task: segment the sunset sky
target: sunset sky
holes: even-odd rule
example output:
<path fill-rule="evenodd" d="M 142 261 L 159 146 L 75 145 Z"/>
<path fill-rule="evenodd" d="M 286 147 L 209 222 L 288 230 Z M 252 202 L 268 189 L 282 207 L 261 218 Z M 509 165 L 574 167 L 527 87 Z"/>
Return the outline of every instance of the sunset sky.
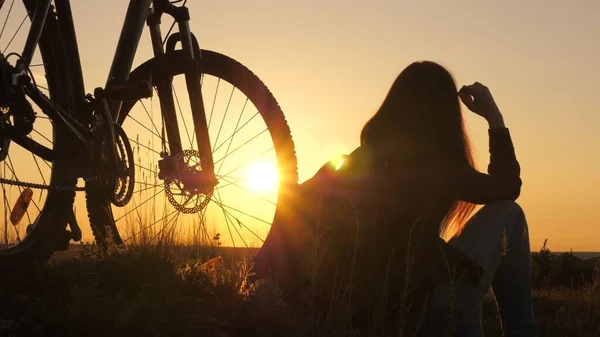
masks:
<path fill-rule="evenodd" d="M 569 1 L 550 0 L 506 1 L 392 1 L 316 0 L 294 1 L 257 0 L 253 1 L 228 0 L 212 1 L 193 0 L 188 3 L 192 16 L 191 27 L 203 48 L 218 51 L 240 61 L 258 75 L 271 90 L 286 114 L 295 141 L 299 165 L 300 181 L 306 180 L 326 161 L 341 153 L 348 153 L 358 145 L 358 136 L 362 126 L 378 107 L 392 82 L 401 70 L 415 60 L 433 60 L 449 68 L 454 74 L 459 86 L 477 81 L 484 83 L 491 89 L 511 131 L 522 170 L 523 188 L 519 202 L 527 213 L 533 250 L 537 250 L 546 237 L 552 250 L 600 251 L 600 146 L 600 2 L 595 0 Z M 72 4 L 88 92 L 104 84 L 127 5 L 125 0 L 86 1 L 76 0 Z M 468 127 L 474 146 L 478 168 L 485 171 L 488 161 L 487 125 L 484 120 L 470 113 L 466 110 Z M 137 64 L 151 57 L 151 48 L 146 30 L 136 60 Z M 77 217 L 85 219 L 85 211 L 80 208 Z"/>

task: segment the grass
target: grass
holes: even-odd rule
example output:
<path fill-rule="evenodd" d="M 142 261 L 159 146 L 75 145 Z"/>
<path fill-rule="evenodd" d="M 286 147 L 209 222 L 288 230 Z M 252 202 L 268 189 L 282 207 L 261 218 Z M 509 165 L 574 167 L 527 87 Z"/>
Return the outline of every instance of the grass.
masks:
<path fill-rule="evenodd" d="M 252 274 L 251 251 L 220 247 L 218 243 L 199 240 L 191 241 L 178 239 L 170 223 L 165 222 L 162 228 L 151 230 L 136 237 L 135 241 L 125 247 L 110 245 L 107 252 L 94 245 L 76 245 L 68 252 L 57 254 L 49 264 L 28 275 L 4 275 L 0 281 L 0 336 L 292 336 L 358 336 L 349 319 L 354 309 L 341 291 L 330 315 L 320 314 L 310 300 L 312 293 L 299 305 L 291 306 L 285 303 L 279 289 L 269 281 L 248 281 Z M 600 268 L 595 283 L 575 289 L 548 287 L 535 291 L 535 308 L 540 327 L 540 336 L 600 336 Z M 493 300 L 489 297 L 484 303 L 484 329 L 487 337 L 501 336 L 500 324 Z M 143 216 L 129 224 L 129 232 L 145 225 Z M 318 273 L 320 257 L 315 253 L 311 258 L 314 275 Z M 368 331 L 367 336 L 379 336 L 381 329 Z"/>
<path fill-rule="evenodd" d="M 204 264 L 219 251 L 209 247 L 142 245 L 113 249 L 107 252 L 97 250 L 94 245 L 79 248 L 71 260 L 51 264 L 39 270 L 36 275 L 4 277 L 0 297 L 0 336 L 263 336 L 323 336 L 324 322 L 311 313 L 293 310 L 282 301 L 278 289 L 265 281 L 250 283 L 251 265 L 248 261 L 219 257 Z M 598 336 L 600 332 L 600 289 L 596 286 L 574 290 L 546 289 L 535 292 L 535 305 L 542 336 Z M 486 336 L 500 336 L 499 324 L 493 301 L 485 301 L 484 306 Z M 331 335 L 353 335 L 350 326 Z"/>

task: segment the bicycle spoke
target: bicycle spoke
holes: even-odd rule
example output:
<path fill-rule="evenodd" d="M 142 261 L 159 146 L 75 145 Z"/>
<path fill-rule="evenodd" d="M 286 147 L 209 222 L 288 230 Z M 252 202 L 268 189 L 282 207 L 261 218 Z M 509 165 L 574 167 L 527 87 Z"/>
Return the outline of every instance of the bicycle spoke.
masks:
<path fill-rule="evenodd" d="M 223 178 L 223 180 L 227 181 L 227 184 L 223 185 L 219 185 L 214 189 L 217 190 L 222 189 L 229 186 L 235 184 L 232 182 L 226 180 L 228 179 Z M 245 179 L 239 178 L 238 177 L 239 181 L 243 180 Z"/>
<path fill-rule="evenodd" d="M 242 110 L 238 119 L 232 135 L 230 138 L 230 140 L 228 146 L 226 150 L 225 156 L 226 158 L 228 154 L 232 143 L 234 138 L 233 136 L 236 134 L 237 134 L 238 127 L 242 117 L 245 110 L 246 105 L 248 101 L 248 98 L 247 98 L 242 108 Z M 217 174 L 220 173 L 221 170 L 225 161 L 223 160 L 221 163 L 217 172 Z"/>
<path fill-rule="evenodd" d="M 125 242 L 129 241 L 130 240 L 134 237 L 145 231 L 149 229 L 161 221 L 179 211 L 175 210 L 170 213 L 169 213 L 158 220 L 157 220 L 151 224 L 141 229 L 137 232 L 133 234 L 129 237 L 123 240 Z"/>
<path fill-rule="evenodd" d="M 1 36 L 2 37 L 9 18 L 12 11 L 12 10 L 15 0 L 12 0 L 11 4 L 10 6 L 5 20 L 1 31 L 0 32 L 0 38 L 1 40 Z"/>
<path fill-rule="evenodd" d="M 140 143 L 139 141 L 128 138 L 130 142 L 132 142 L 137 145 L 150 151 L 160 155 L 160 152 L 153 149 L 147 146 Z"/>
<path fill-rule="evenodd" d="M 43 162 L 47 167 L 48 165 L 48 168 L 52 169 L 52 167 L 48 161 L 46 159 L 42 158 L 41 158 Z M 33 152 L 31 152 L 34 157 L 34 160 L 36 160 L 36 164 L 37 166 L 37 162 L 36 157 Z M 29 138 L 33 141 L 35 141 L 31 135 L 28 135 Z M 38 168 L 39 170 L 39 166 L 38 164 Z M 45 180 L 44 183 L 45 185 Z"/>
<path fill-rule="evenodd" d="M 42 179 L 43 184 L 46 185 L 47 185 L 46 179 L 45 178 L 43 174 L 39 164 L 37 160 L 35 155 L 31 152 L 32 157 L 34 161 Z M 41 203 L 42 192 L 40 192 L 38 201 L 40 201 Z"/>
<path fill-rule="evenodd" d="M 140 182 L 136 181 L 135 184 L 144 185 L 144 186 L 157 187 L 162 187 L 162 185 L 154 184 L 152 184 L 144 182 Z"/>
<path fill-rule="evenodd" d="M 206 214 L 208 207 L 205 207 L 198 213 L 201 217 L 204 224 L 205 229 L 207 236 L 208 234 L 208 232 L 206 228 L 206 221 L 205 223 L 206 218 Z"/>
<path fill-rule="evenodd" d="M 12 42 L 20 30 L 22 26 L 28 17 L 27 13 L 25 16 L 18 27 L 16 32 L 13 35 L 8 44 L 3 51 L 4 54 L 6 51 L 10 46 Z"/>
<path fill-rule="evenodd" d="M 218 174 L 217 179 L 219 179 L 223 178 L 223 180 L 227 180 L 227 184 L 226 185 L 228 185 L 233 182 L 233 183 L 237 183 L 247 179 L 248 178 L 234 176 L 230 175 L 227 176 L 223 175 L 219 175 Z M 218 187 L 225 187 L 225 185 L 224 185 L 219 184 Z"/>
<path fill-rule="evenodd" d="M 247 141 L 230 152 L 224 156 L 220 159 L 215 162 L 215 164 L 216 164 L 224 160 L 229 156 L 236 152 L 240 149 L 248 144 L 252 141 L 256 139 L 265 132 L 268 131 L 268 127 Z"/>
<path fill-rule="evenodd" d="M 271 223 L 245 212 L 230 206 L 222 204 L 216 201 L 213 201 L 216 203 L 220 206 L 230 209 L 247 216 L 264 223 L 270 225 L 271 225 Z"/>
<path fill-rule="evenodd" d="M 217 83 L 213 99 L 211 110 L 209 117 L 208 123 L 208 127 L 210 130 L 210 127 L 213 115 L 217 94 L 221 80 L 220 77 L 217 81 Z"/>
<path fill-rule="evenodd" d="M 219 137 L 221 133 L 224 122 L 228 112 L 229 108 L 233 95 L 235 88 L 236 87 L 232 86 L 232 90 L 230 95 L 229 98 L 221 123 L 216 137 L 214 142 L 215 146 L 218 142 Z M 214 150 L 213 148 L 213 152 L 214 154 Z"/>
<path fill-rule="evenodd" d="M 34 128 L 35 129 L 31 130 L 46 140 L 51 144 L 53 145 L 53 142 L 49 139 Z"/>
<path fill-rule="evenodd" d="M 174 95 L 178 108 L 186 133 L 188 139 L 190 143 L 190 148 L 193 148 L 193 144 L 188 129 L 187 124 L 183 115 L 183 111 L 182 110 L 179 102 L 178 97 L 174 88 L 173 86 L 172 88 Z"/>
<path fill-rule="evenodd" d="M 13 165 L 10 154 L 7 157 L 9 165 L 8 166 L 9 169 L 13 175 L 15 180 L 18 181 L 20 181 L 16 174 L 16 172 Z M 41 209 L 38 206 L 36 202 L 32 199 L 31 201 L 40 213 L 41 213 Z M 23 191 L 21 186 L 17 186 L 20 194 L 21 193 L 24 192 Z"/>
<path fill-rule="evenodd" d="M 232 246 L 233 245 L 235 249 L 236 247 L 236 246 L 234 238 L 231 231 L 231 226 L 229 226 L 229 223 L 227 218 L 226 217 L 225 209 L 222 207 L 221 207 L 223 214 L 223 216 L 226 222 L 227 229 L 229 233 L 232 242 Z M 218 194 L 218 191 L 217 192 Z"/>
<path fill-rule="evenodd" d="M 115 223 L 122 219 L 126 216 L 134 211 L 155 197 L 160 193 L 164 191 L 164 189 L 162 189 L 160 190 L 150 197 L 143 202 L 139 204 L 129 211 L 117 219 L 115 219 Z"/>
<path fill-rule="evenodd" d="M 8 237 L 9 233 L 8 228 L 8 211 L 10 208 L 6 192 L 5 184 L 3 183 L 1 184 L 2 188 L 4 201 L 4 216 L 5 220 L 4 224 L 5 240 L 5 248 L 8 248 L 9 242 L 9 238 Z M 2 178 L 6 178 L 6 162 L 4 162 L 3 165 L 3 171 Z"/>
<path fill-rule="evenodd" d="M 181 213 L 182 212 L 176 212 L 178 213 L 174 215 L 172 219 L 167 222 L 154 236 L 150 242 L 154 242 L 163 232 L 163 231 L 171 225 L 174 227 Z"/>
<path fill-rule="evenodd" d="M 17 226 L 12 225 L 14 226 L 12 226 L 15 231 L 15 233 L 17 237 L 17 242 L 20 243 L 20 236 L 17 227 Z M 9 232 L 8 229 L 8 218 L 6 215 L 5 224 L 5 230 L 7 236 Z M 5 194 L 5 208 L 6 210 L 10 209 L 10 206 Z M 7 214 L 7 211 L 5 211 L 5 214 Z"/>
<path fill-rule="evenodd" d="M 157 134 L 160 133 L 153 120 L 153 118 L 146 107 L 142 100 L 140 100 L 142 99 L 138 100 L 142 105 L 143 108 L 146 113 L 146 114 L 150 120 L 151 123 L 155 130 Z"/>
<path fill-rule="evenodd" d="M 250 229 L 242 222 L 235 216 L 230 212 L 226 210 L 224 211 L 226 212 L 232 216 L 237 221 L 239 226 L 243 227 L 251 233 L 262 242 L 264 243 L 264 238 L 263 240 L 260 236 Z M 271 223 L 265 221 L 257 218 L 245 213 L 228 206 L 219 203 L 215 201 L 218 205 L 224 209 L 224 207 L 230 208 L 246 215 L 268 224 L 271 225 Z"/>
<path fill-rule="evenodd" d="M 173 214 L 180 211 L 176 210 L 174 210 L 153 223 L 143 228 L 139 231 L 126 239 L 123 241 L 125 242 L 129 240 L 135 236 L 140 234 L 142 232 L 149 229 L 155 225 L 162 220 Z M 185 206 L 187 205 L 182 205 Z"/>
<path fill-rule="evenodd" d="M 210 243 L 211 241 L 210 236 L 206 228 L 203 217 L 204 212 L 198 212 L 197 215 L 199 222 L 200 229 L 206 241 L 206 243 Z"/>
<path fill-rule="evenodd" d="M 155 188 L 161 188 L 161 189 L 158 193 L 162 192 L 164 189 L 165 188 L 161 185 L 154 185 L 143 188 L 137 191 L 134 191 L 133 194 L 140 194 L 145 191 Z"/>
<path fill-rule="evenodd" d="M 237 229 L 232 223 L 230 227 L 230 220 L 227 216 L 227 214 L 224 208 L 222 206 L 221 208 L 227 227 L 233 246 L 236 248 L 235 242 L 231 229 L 232 226 L 237 232 Z M 219 191 L 215 191 L 217 192 L 216 196 L 219 201 L 220 203 L 221 201 L 220 195 Z M 245 241 L 244 241 L 242 237 L 242 243 L 243 241 L 246 246 Z M 239 231 L 238 234 L 239 236 Z"/>
<path fill-rule="evenodd" d="M 249 160 L 247 161 L 233 169 L 222 175 L 219 176 L 228 176 L 232 173 L 240 169 L 241 168 L 246 166 L 253 162 L 253 160 Z M 270 151 L 274 149 L 274 146 L 266 150 L 257 156 L 256 158 L 260 158 L 261 157 Z"/>
<path fill-rule="evenodd" d="M 16 181 L 20 181 L 17 176 L 13 166 L 10 155 L 9 153 L 7 157 L 8 161 L 8 167 L 13 177 Z M 31 201 L 40 213 L 42 212 L 34 200 L 32 199 Z M 29 210 L 27 208 L 26 213 L 26 215 L 29 222 L 31 225 L 31 219 L 29 214 Z M 21 186 L 17 186 L 17 190 L 18 189 L 21 195 L 23 191 Z"/>
<path fill-rule="evenodd" d="M 151 169 L 145 167 L 138 164 L 134 163 L 134 166 L 136 166 L 140 168 L 150 172 L 158 176 L 158 172 L 155 171 Z"/>
<path fill-rule="evenodd" d="M 138 121 L 138 120 L 131 116 L 128 116 L 128 118 L 129 118 L 148 131 L 155 136 L 160 139 L 162 139 L 163 138 L 159 135 L 155 133 L 143 124 Z M 165 140 L 165 143 L 168 144 L 169 144 L 169 142 Z"/>
<path fill-rule="evenodd" d="M 231 220 L 232 217 L 235 218 L 238 223 L 238 225 L 241 229 L 243 227 L 254 235 L 260 239 L 260 237 L 253 232 L 246 226 L 241 223 L 238 218 L 236 218 L 229 212 L 225 211 L 225 213 L 229 221 L 232 225 L 232 226 L 236 231 L 238 235 L 246 247 L 246 248 L 250 248 L 250 247 L 240 232 L 240 230 L 233 224 L 233 220 Z M 250 253 L 253 259 L 255 256 L 250 250 Z"/>
<path fill-rule="evenodd" d="M 247 188 L 244 187 L 237 184 L 238 183 L 228 181 L 226 178 L 224 178 L 222 179 L 229 183 L 225 186 L 222 187 L 230 186 L 234 185 L 233 186 L 246 192 L 254 196 L 258 197 L 258 198 L 267 202 L 275 206 L 277 205 L 276 202 L 274 202 L 265 198 L 265 197 L 252 193 L 252 191 Z"/>
<path fill-rule="evenodd" d="M 261 113 L 257 112 L 253 115 L 253 116 L 240 127 L 237 131 L 238 132 L 239 132 L 247 125 L 258 115 Z M 213 150 L 213 153 L 217 151 L 225 144 L 235 135 L 233 134 L 230 136 L 218 146 Z"/>

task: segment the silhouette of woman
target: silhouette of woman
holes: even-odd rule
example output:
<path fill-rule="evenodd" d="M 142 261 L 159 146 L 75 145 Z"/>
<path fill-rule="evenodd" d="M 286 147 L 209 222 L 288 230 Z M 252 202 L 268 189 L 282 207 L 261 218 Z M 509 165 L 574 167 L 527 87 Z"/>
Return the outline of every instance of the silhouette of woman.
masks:
<path fill-rule="evenodd" d="M 477 82 L 457 90 L 454 78 L 445 68 L 434 62 L 413 62 L 399 74 L 377 112 L 365 125 L 360 136 L 361 146 L 348 157 L 345 172 L 360 172 L 362 188 L 355 188 L 358 180 L 354 179 L 354 191 L 361 191 L 359 211 L 361 220 L 359 252 L 354 257 L 355 268 L 360 271 L 353 282 L 356 294 L 353 298 L 359 309 L 354 322 L 360 326 L 367 326 L 377 300 L 381 298 L 381 275 L 386 267 L 388 321 L 397 321 L 399 304 L 409 304 L 407 329 L 424 335 L 441 336 L 444 330 L 450 330 L 452 336 L 482 336 L 481 302 L 491 285 L 506 336 L 537 336 L 538 326 L 533 312 L 531 289 L 531 258 L 527 222 L 522 209 L 516 202 L 521 190 L 520 167 L 517 161 L 509 131 L 505 126 L 503 117 L 488 88 Z M 469 140 L 465 129 L 460 101 L 471 111 L 485 119 L 489 125 L 490 161 L 487 174 L 477 171 L 474 167 Z M 447 243 L 439 237 L 453 227 L 456 233 Z M 317 177 L 304 184 L 324 186 Z M 469 218 L 477 204 L 485 205 Z M 343 231 L 335 230 L 331 236 L 340 236 Z M 412 293 L 412 298 L 407 300 L 406 293 Z"/>

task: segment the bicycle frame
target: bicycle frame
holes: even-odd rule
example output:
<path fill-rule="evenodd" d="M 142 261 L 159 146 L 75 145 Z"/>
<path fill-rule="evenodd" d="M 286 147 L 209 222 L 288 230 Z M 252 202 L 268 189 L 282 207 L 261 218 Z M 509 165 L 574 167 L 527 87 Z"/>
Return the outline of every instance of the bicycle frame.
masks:
<path fill-rule="evenodd" d="M 131 71 L 132 66 L 139 42 L 150 7 L 154 0 L 130 0 L 123 26 L 118 42 L 113 59 L 106 84 L 107 87 L 114 83 L 122 82 L 127 80 Z M 116 120 L 118 116 L 122 101 L 115 101 L 111 106 L 111 112 Z"/>
<path fill-rule="evenodd" d="M 206 119 L 200 87 L 198 64 L 199 55 L 195 55 L 195 50 L 199 50 L 190 31 L 188 11 L 186 7 L 178 7 L 165 0 L 130 0 L 105 87 L 109 88 L 127 82 L 145 23 L 149 26 L 154 55 L 156 59 L 165 54 L 160 29 L 160 19 L 163 13 L 172 16 L 178 24 L 181 46 L 189 61 L 188 70 L 185 75 L 195 125 L 205 126 L 196 129 L 199 152 L 206 156 L 203 167 L 212 172 L 214 167 L 206 123 Z M 87 125 L 90 117 L 85 115 L 89 110 L 86 106 L 83 76 L 70 4 L 70 0 L 55 0 L 56 11 L 65 45 L 70 46 L 67 55 L 70 65 L 69 73 L 76 101 L 70 112 L 73 117 Z M 172 78 L 164 78 L 153 84 L 157 89 L 171 153 L 178 153 L 182 151 L 181 142 L 172 90 Z M 51 0 L 35 0 L 36 8 L 35 13 L 30 13 L 32 23 L 22 55 L 28 66 L 38 43 L 50 6 Z M 88 138 L 57 111 L 49 112 L 50 117 L 64 123 L 68 130 L 90 150 Z M 108 109 L 113 121 L 118 121 L 123 100 L 107 99 Z M 38 97 L 36 101 L 40 107 L 50 107 L 49 103 Z"/>

